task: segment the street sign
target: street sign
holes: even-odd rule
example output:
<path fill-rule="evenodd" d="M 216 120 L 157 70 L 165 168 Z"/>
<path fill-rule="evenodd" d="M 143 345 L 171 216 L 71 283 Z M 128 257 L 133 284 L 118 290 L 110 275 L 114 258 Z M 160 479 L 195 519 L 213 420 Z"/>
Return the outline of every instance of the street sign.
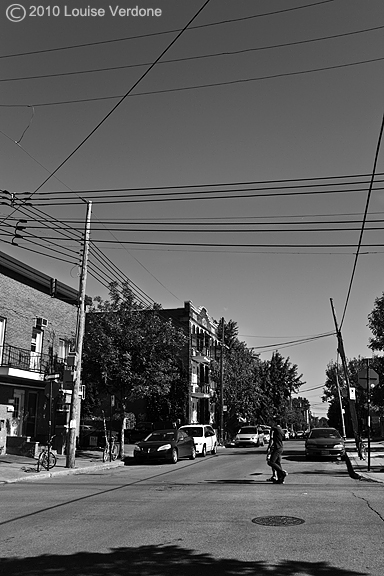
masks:
<path fill-rule="evenodd" d="M 60 377 L 60 375 L 58 374 L 50 374 L 45 376 L 45 380 L 58 380 Z"/>
<path fill-rule="evenodd" d="M 349 398 L 352 400 L 356 400 L 356 389 L 354 387 L 350 387 L 349 390 Z"/>
<path fill-rule="evenodd" d="M 365 389 L 367 388 L 368 381 L 369 379 L 370 386 L 372 387 L 379 382 L 379 377 L 376 371 L 371 368 L 369 368 L 368 372 L 367 369 L 362 369 L 358 371 L 358 383 L 361 387 Z M 367 371 L 368 373 L 368 379 L 367 377 Z"/>

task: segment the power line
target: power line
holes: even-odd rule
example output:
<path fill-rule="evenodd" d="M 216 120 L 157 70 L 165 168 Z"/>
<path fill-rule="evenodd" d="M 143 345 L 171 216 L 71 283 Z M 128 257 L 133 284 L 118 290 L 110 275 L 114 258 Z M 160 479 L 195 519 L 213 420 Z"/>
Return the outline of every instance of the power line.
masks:
<path fill-rule="evenodd" d="M 155 275 L 151 273 L 149 269 L 144 266 L 125 246 L 122 246 L 124 250 L 128 252 L 132 258 L 166 290 L 173 296 L 180 301 L 180 299 L 161 282 Z M 49 220 L 47 218 L 48 215 L 38 209 L 34 210 L 39 213 L 39 222 L 54 222 L 56 226 L 65 226 L 65 224 L 56 218 Z M 19 142 L 15 142 L 4 133 L 0 131 L 2 133 L 10 140 L 14 143 L 35 162 L 50 174 L 49 170 L 33 156 L 22 147 Z M 69 190 L 67 191 L 73 192 L 65 183 L 56 176 L 54 177 Z M 106 258 L 115 269 L 120 270 L 112 262 L 112 261 Z M 81 219 L 82 227 L 82 232 L 83 230 L 84 222 Z M 110 230 L 110 234 L 115 238 L 116 238 L 111 231 Z M 133 282 L 127 277 L 125 277 L 126 280 Z M 48 228 L 53 229 L 51 226 L 47 226 Z M 75 231 L 75 230 L 72 226 L 72 230 Z M 14 220 L 17 221 L 16 217 Z M 43 218 L 40 216 L 43 215 Z M 67 229 L 64 231 L 67 232 Z M 8 220 L 10 219 L 8 216 Z M 31 228 L 30 226 L 27 228 Z"/>
<path fill-rule="evenodd" d="M 350 281 L 347 294 L 342 317 L 340 324 L 340 330 L 341 330 L 349 301 L 356 270 L 359 255 L 362 244 L 362 240 L 365 228 L 367 217 L 368 210 L 372 192 L 375 175 L 382 139 L 384 127 L 384 114 L 383 114 L 377 143 L 373 165 L 371 180 L 369 190 L 367 196 L 363 219 L 362 225 L 353 267 Z"/>
<path fill-rule="evenodd" d="M 360 189 L 332 190 L 291 191 L 277 192 L 266 192 L 260 193 L 257 189 L 255 193 L 233 194 L 236 190 L 206 192 L 195 192 L 197 191 L 178 193 L 150 194 L 144 195 L 132 195 L 128 196 L 124 195 L 115 197 L 111 196 L 104 197 L 92 197 L 93 204 L 140 203 L 193 201 L 196 200 L 200 201 L 247 198 L 278 197 L 303 196 L 322 195 L 359 193 L 366 192 L 365 188 Z M 34 206 L 44 206 L 77 205 L 83 202 L 64 197 L 38 201 L 35 201 Z M 381 190 L 384 188 L 375 188 L 375 190 Z M 250 189 L 244 191 L 248 193 Z"/>
<path fill-rule="evenodd" d="M 124 95 L 117 95 L 98 97 L 93 97 L 47 102 L 36 102 L 32 104 L 0 104 L 0 107 L 41 107 L 91 102 L 118 99 L 124 99 L 127 97 L 133 97 L 149 95 L 170 93 L 217 87 L 233 85 L 258 81 L 294 76 L 326 71 L 344 68 L 382 61 L 384 57 L 375 58 L 336 65 L 290 72 L 281 73 L 270 75 L 254 77 L 228 81 L 201 84 L 189 86 L 155 90 L 151 90 L 143 92 L 137 92 Z M 133 85 L 132 91 L 135 87 Z"/>
<path fill-rule="evenodd" d="M 207 59 L 217 57 L 238 55 L 248 53 L 300 45 L 351 36 L 383 29 L 384 26 L 378 26 L 369 28 L 338 34 L 283 43 L 231 51 L 224 51 L 193 56 L 169 59 L 159 62 L 159 65 L 181 62 Z M 24 81 L 29 80 L 53 78 L 104 72 L 122 70 L 140 67 L 149 66 L 151 62 L 140 63 L 89 69 L 64 72 L 58 72 L 47 74 L 41 74 L 30 76 L 24 76 L 5 78 L 0 78 L 0 82 Z"/>
<path fill-rule="evenodd" d="M 197 184 L 188 184 L 164 186 L 130 187 L 99 189 L 91 189 L 77 190 L 69 189 L 69 192 L 79 195 L 99 193 L 124 192 L 141 192 L 158 191 L 162 191 L 165 193 L 170 190 L 183 190 L 192 188 L 196 189 L 207 188 L 209 189 L 222 187 L 257 186 L 257 188 L 247 188 L 244 190 L 263 190 L 301 188 L 308 188 L 330 186 L 337 186 L 370 184 L 370 174 L 358 174 L 354 175 L 331 176 L 274 180 L 258 181 L 228 182 Z M 48 191 L 44 191 L 36 192 L 36 196 L 53 195 L 63 193 L 59 191 Z M 369 176 L 369 180 L 358 180 L 354 182 L 340 182 L 340 180 L 364 178 L 363 177 Z M 16 194 L 29 195 L 31 191 L 21 191 Z M 383 183 L 384 179 L 376 179 L 376 182 Z M 377 176 L 384 176 L 384 173 L 378 173 Z M 324 182 L 330 180 L 336 180 L 336 182 Z M 192 190 L 187 193 L 193 193 Z"/>
<path fill-rule="evenodd" d="M 151 65 L 131 87 L 102 119 L 75 148 L 53 171 L 40 185 L 34 192 L 36 192 L 44 186 L 57 171 L 74 155 L 115 111 L 124 101 L 135 88 L 149 73 L 160 60 L 177 41 L 182 34 L 204 9 L 211 0 L 206 0 L 203 5 L 188 22 L 183 28 L 154 61 Z"/>
<path fill-rule="evenodd" d="M 169 34 L 184 31 L 184 29 L 175 29 L 171 30 L 144 34 L 117 39 L 113 39 L 67 46 L 61 47 L 17 53 L 6 55 L 1 55 L 0 59 L 45 53 L 80 48 L 114 43 Z M 188 27 L 190 31 L 197 29 L 206 28 L 230 23 L 260 18 L 307 8 L 309 8 L 335 1 L 333 0 L 321 0 L 321 1 L 310 4 L 299 6 L 271 12 L 248 16 L 230 19 Z M 205 7 L 204 5 L 200 11 Z"/>

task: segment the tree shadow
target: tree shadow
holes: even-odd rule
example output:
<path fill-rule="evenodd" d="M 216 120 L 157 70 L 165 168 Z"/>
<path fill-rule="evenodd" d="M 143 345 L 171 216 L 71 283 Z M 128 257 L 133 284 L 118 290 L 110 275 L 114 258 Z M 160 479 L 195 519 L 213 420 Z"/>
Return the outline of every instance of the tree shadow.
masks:
<path fill-rule="evenodd" d="M 112 549 L 108 552 L 81 552 L 70 555 L 44 555 L 33 557 L 0 559 L 0 567 L 1 573 L 11 576 L 41 576 L 55 574 L 70 574 L 74 576 L 195 576 L 259 576 L 367 576 L 369 574 L 336 567 L 327 562 L 317 562 L 282 560 L 277 563 L 268 563 L 264 561 L 243 561 L 231 558 L 217 558 L 205 553 L 197 553 L 193 550 L 176 545 L 164 545 L 117 548 Z"/>

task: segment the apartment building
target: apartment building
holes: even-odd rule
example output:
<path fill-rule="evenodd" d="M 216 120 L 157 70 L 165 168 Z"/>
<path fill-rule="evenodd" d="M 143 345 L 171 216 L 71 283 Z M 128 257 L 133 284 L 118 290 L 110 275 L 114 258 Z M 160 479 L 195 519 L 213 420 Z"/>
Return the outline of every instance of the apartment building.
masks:
<path fill-rule="evenodd" d="M 0 405 L 6 408 L 6 425 L 8 437 L 30 437 L 39 440 L 46 439 L 48 431 L 49 407 L 53 426 L 65 430 L 69 399 L 62 394 L 53 399 L 50 408 L 47 394 L 48 376 L 57 375 L 62 383 L 65 364 L 71 344 L 75 336 L 77 320 L 78 291 L 19 261 L 0 251 Z"/>
<path fill-rule="evenodd" d="M 183 362 L 189 373 L 189 387 L 188 410 L 187 418 L 189 423 L 218 423 L 216 393 L 215 384 L 211 377 L 211 364 L 213 360 L 220 361 L 220 347 L 218 335 L 218 322 L 212 318 L 204 307 L 197 307 L 190 301 L 186 301 L 183 308 L 163 309 L 159 313 L 165 318 L 170 318 L 177 328 L 181 328 L 189 339 L 183 354 Z"/>

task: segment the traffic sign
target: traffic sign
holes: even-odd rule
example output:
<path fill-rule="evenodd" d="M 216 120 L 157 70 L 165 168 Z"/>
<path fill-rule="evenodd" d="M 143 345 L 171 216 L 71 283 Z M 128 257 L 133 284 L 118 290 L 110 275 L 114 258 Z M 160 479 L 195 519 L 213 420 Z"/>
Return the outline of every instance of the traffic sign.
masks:
<path fill-rule="evenodd" d="M 372 387 L 379 382 L 379 376 L 376 371 L 371 368 L 367 369 L 362 369 L 358 371 L 358 383 L 362 388 L 366 389 L 367 388 L 368 380 L 369 382 L 371 387 Z"/>

